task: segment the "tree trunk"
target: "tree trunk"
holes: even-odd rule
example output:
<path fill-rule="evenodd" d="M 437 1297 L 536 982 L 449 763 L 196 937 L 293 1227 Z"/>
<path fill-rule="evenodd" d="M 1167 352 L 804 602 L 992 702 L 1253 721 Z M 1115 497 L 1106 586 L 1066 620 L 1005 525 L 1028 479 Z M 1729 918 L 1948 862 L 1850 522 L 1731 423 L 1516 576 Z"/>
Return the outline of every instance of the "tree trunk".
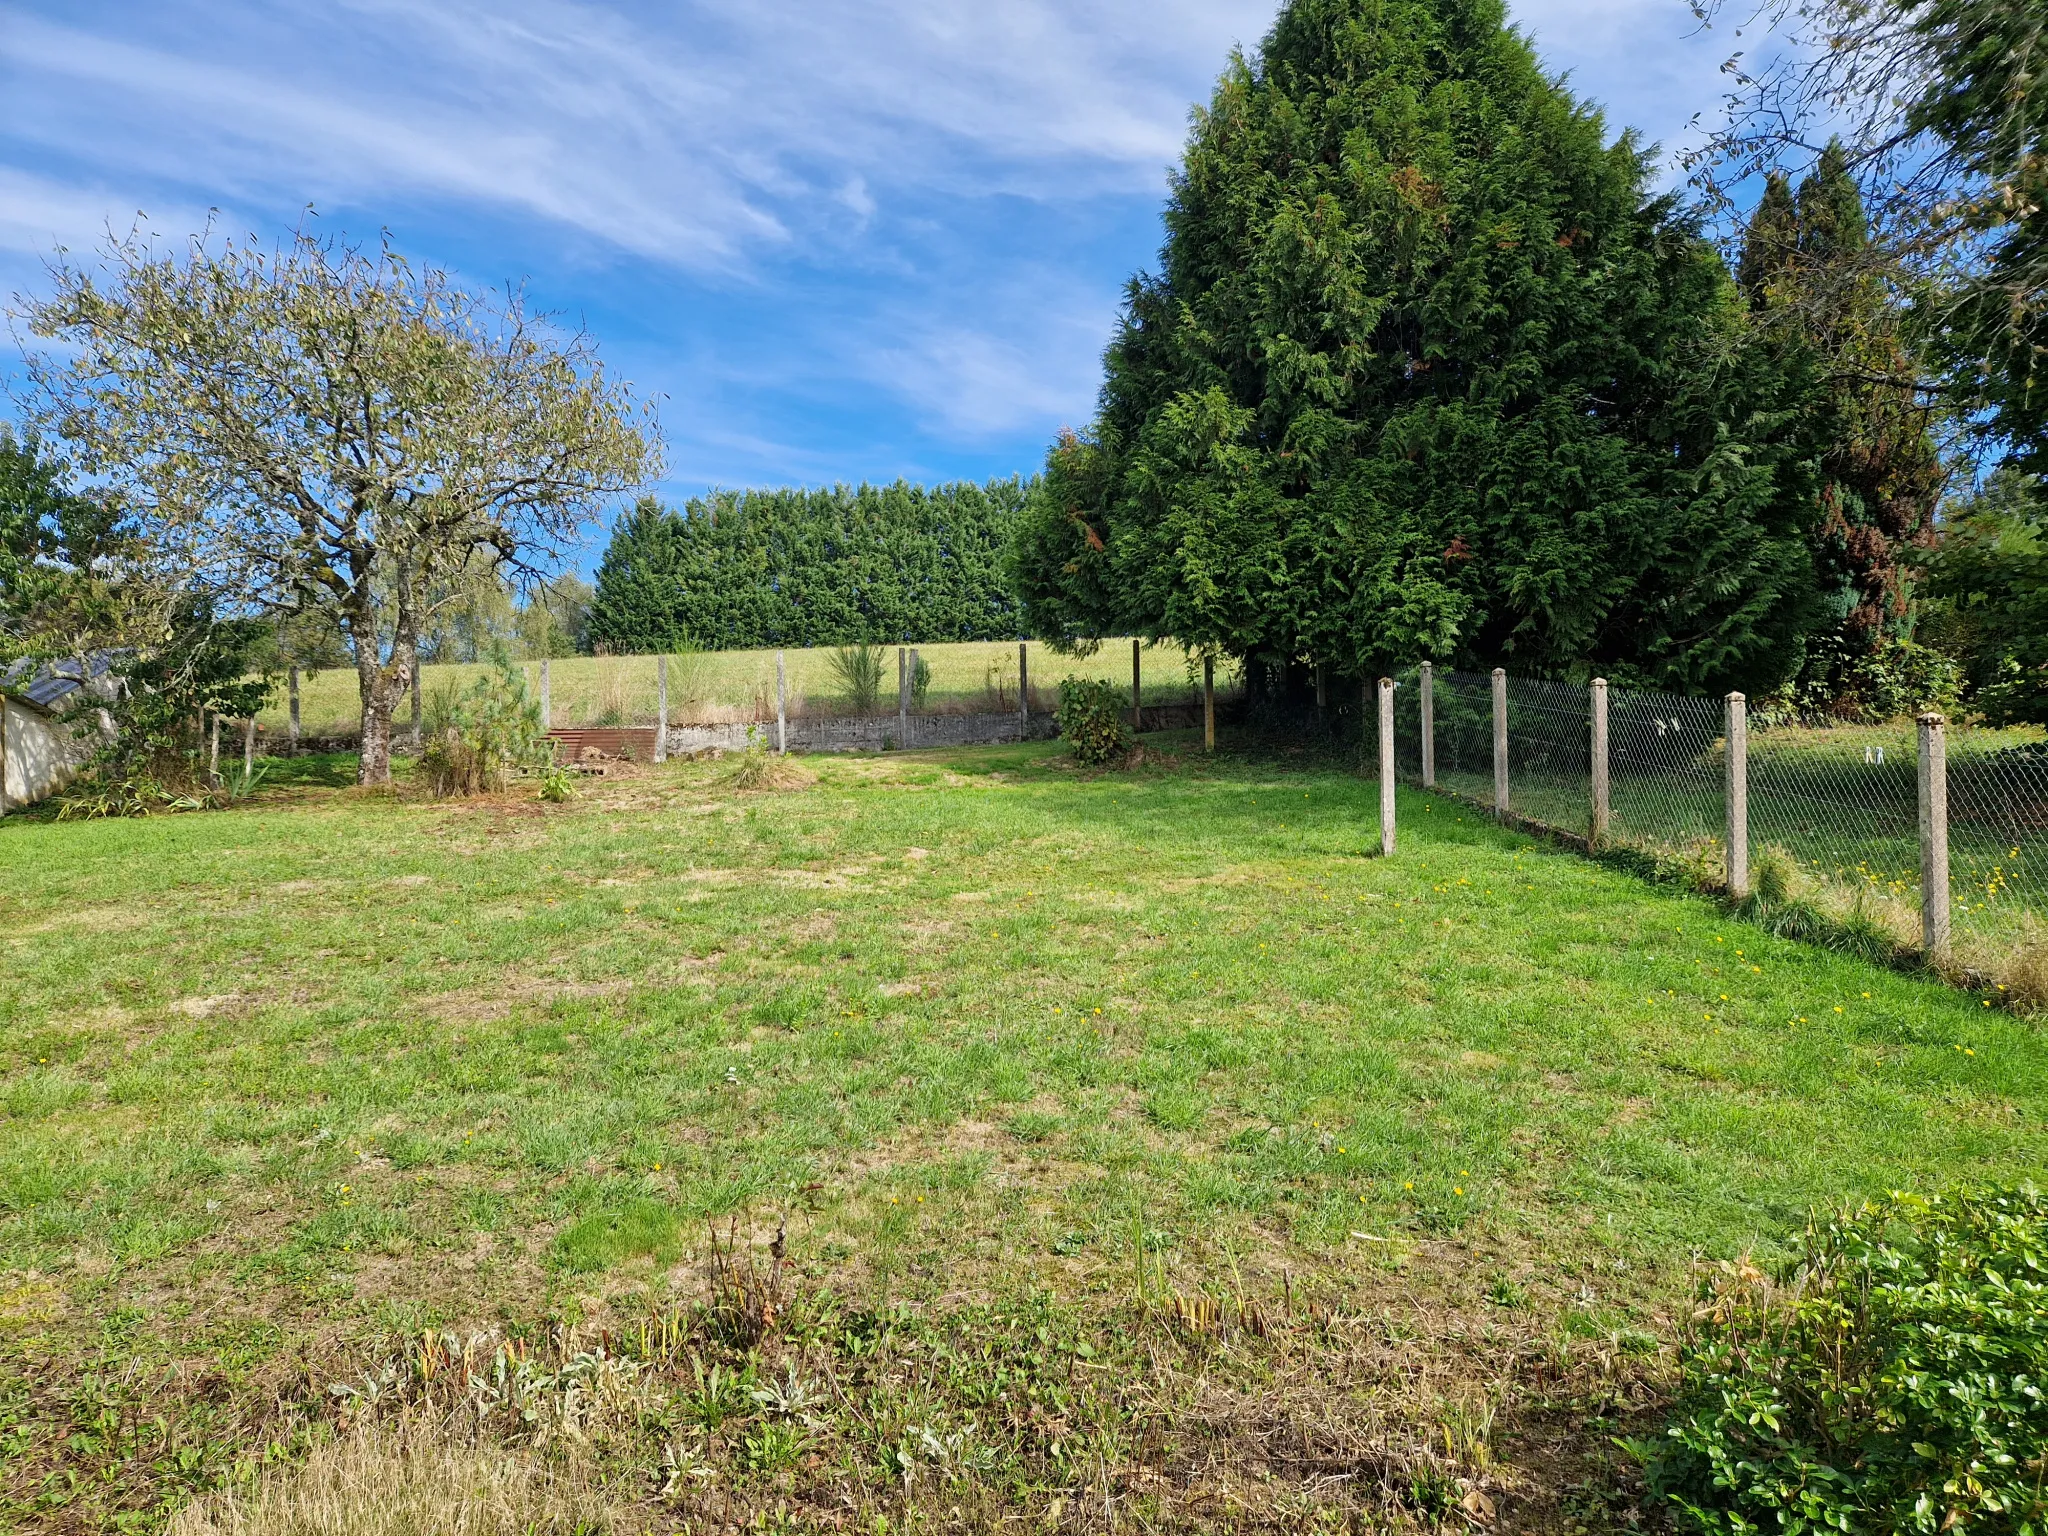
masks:
<path fill-rule="evenodd" d="M 393 718 L 411 672 L 409 648 L 394 647 L 395 653 L 389 662 L 381 665 L 375 659 L 375 650 L 359 646 L 358 672 L 362 709 L 358 784 L 367 786 L 391 783 L 391 751 L 393 743 Z"/>
<path fill-rule="evenodd" d="M 358 673 L 361 714 L 358 784 L 365 786 L 389 784 L 390 780 L 390 725 L 393 701 L 382 680 L 383 668 L 377 664 L 373 640 L 369 646 L 358 644 Z"/>

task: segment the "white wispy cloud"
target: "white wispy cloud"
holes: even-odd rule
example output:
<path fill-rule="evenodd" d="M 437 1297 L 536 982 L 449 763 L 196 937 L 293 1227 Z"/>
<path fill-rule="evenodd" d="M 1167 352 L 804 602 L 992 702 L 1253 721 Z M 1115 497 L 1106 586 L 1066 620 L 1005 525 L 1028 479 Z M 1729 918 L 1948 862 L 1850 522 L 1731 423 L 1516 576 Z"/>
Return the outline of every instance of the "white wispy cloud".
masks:
<path fill-rule="evenodd" d="M 500 280 L 536 270 L 551 290 L 609 305 L 650 384 L 673 397 L 678 464 L 814 479 L 912 465 L 929 443 L 1018 444 L 1029 457 L 1055 426 L 1088 418 L 1122 277 L 1151 256 L 1150 211 L 1232 44 L 1257 45 L 1277 0 L 339 0 L 0 0 L 0 296 L 58 244 L 82 249 L 144 208 L 163 235 L 179 238 L 225 206 L 227 227 L 280 232 L 309 204 L 394 224 L 405 247 L 431 260 L 445 241 Z M 1681 0 L 1513 0 L 1513 15 L 1582 92 L 1669 145 L 1715 92 L 1716 45 L 1685 40 L 1693 21 Z M 922 441 L 876 443 L 847 471 L 848 450 L 791 428 L 808 410 L 857 415 L 882 400 L 909 414 Z M 736 304 L 772 305 L 783 294 L 798 317 L 772 339 L 734 335 Z M 1004 198 L 1073 218 L 992 213 Z M 1115 225 L 1121 253 L 1105 271 L 1102 230 Z M 467 224 L 492 233 L 464 244 L 449 237 Z"/>
<path fill-rule="evenodd" d="M 123 234 L 140 219 L 148 219 L 150 197 L 96 186 L 69 183 L 0 163 L 0 250 L 20 256 L 49 259 L 65 248 L 92 243 L 108 233 Z M 182 224 L 204 219 L 203 211 L 158 204 L 157 211 Z"/>
<path fill-rule="evenodd" d="M 1037 196 L 1156 187 L 1184 132 L 1189 80 L 1210 72 L 1231 40 L 1266 24 L 1262 3 L 1187 3 L 1167 28 L 1151 6 L 1034 0 L 992 5 L 698 1 L 659 12 L 542 0 L 348 0 L 344 3 L 207 4 L 204 28 L 174 25 L 202 9 L 172 0 L 116 30 L 0 5 L 0 57 L 24 86 L 4 120 L 10 133 L 174 181 L 193 175 L 257 201 L 373 200 L 400 192 L 478 200 L 538 215 L 638 254 L 697 266 L 728 264 L 752 248 L 855 231 L 893 188 Z"/>

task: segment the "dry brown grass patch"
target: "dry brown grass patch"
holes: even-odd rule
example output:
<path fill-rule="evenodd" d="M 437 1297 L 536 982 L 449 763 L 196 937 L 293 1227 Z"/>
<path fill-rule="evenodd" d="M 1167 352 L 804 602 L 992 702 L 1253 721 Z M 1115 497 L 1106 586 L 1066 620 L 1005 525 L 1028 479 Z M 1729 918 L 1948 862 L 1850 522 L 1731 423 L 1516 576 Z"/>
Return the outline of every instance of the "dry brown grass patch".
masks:
<path fill-rule="evenodd" d="M 427 1425 L 360 1430 L 316 1449 L 303 1463 L 268 1474 L 246 1493 L 227 1492 L 188 1506 L 171 1520 L 168 1536 L 557 1536 L 582 1536 L 643 1531 L 647 1523 L 610 1502 L 583 1464 L 545 1464 L 529 1453 L 458 1443 Z"/>
<path fill-rule="evenodd" d="M 816 775 L 806 767 L 789 759 L 764 752 L 751 751 L 740 755 L 723 780 L 726 786 L 739 791 L 754 792 L 792 791 L 809 787 L 816 782 Z"/>

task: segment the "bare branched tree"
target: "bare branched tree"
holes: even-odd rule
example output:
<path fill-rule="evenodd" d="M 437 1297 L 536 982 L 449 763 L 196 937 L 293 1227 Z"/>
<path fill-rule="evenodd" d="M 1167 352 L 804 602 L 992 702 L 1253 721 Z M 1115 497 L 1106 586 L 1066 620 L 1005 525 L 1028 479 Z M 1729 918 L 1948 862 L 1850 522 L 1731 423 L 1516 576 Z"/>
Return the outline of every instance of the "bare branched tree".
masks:
<path fill-rule="evenodd" d="M 1873 236 L 1855 264 L 1837 267 L 1837 282 L 1852 284 L 1875 278 L 1912 297 L 1917 322 L 1950 404 L 1969 414 L 1999 449 L 2037 456 L 2048 411 L 2048 8 L 2038 0 L 1686 0 L 1706 30 L 1746 41 L 1722 66 L 1730 81 L 1719 122 L 1683 163 L 1707 201 L 1727 215 L 1768 175 L 1811 172 L 1835 143 L 1861 191 Z M 1816 289 L 1815 304 L 1834 305 L 1836 296 Z"/>
<path fill-rule="evenodd" d="M 73 445 L 81 467 L 119 489 L 157 549 L 174 555 L 195 582 L 247 609 L 330 611 L 354 651 L 361 699 L 363 783 L 389 782 L 392 715 L 410 680 L 420 638 L 439 604 L 456 601 L 480 562 L 511 581 L 539 581 L 607 500 L 646 482 L 659 466 L 653 415 L 605 373 L 587 336 L 561 332 L 527 311 L 520 293 L 486 300 L 434 269 L 414 269 L 385 242 L 374 250 L 301 232 L 274 250 L 201 236 L 169 255 L 139 235 L 109 240 L 95 271 L 63 259 L 50 268 L 50 296 L 16 301 L 32 335 L 62 346 L 28 356 L 32 419 Z"/>

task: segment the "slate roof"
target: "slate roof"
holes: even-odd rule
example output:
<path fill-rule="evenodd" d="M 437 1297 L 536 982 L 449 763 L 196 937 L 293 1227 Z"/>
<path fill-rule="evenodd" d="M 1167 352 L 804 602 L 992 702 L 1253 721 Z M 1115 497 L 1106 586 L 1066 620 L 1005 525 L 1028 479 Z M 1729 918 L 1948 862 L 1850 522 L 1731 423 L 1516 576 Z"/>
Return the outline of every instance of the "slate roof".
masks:
<path fill-rule="evenodd" d="M 0 672 L 0 692 L 46 711 L 93 679 L 99 678 L 111 670 L 115 659 L 113 651 L 99 651 L 84 657 L 41 663 L 25 657 Z"/>

